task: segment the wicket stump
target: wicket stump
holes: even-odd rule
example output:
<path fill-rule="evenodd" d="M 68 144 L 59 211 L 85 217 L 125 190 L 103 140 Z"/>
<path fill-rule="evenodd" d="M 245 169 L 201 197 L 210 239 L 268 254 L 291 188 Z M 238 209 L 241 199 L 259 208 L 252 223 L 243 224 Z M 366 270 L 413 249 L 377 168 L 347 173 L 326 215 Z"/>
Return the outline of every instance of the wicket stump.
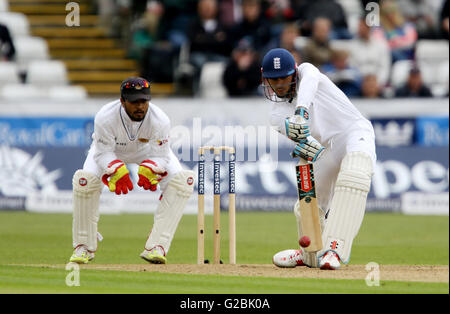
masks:
<path fill-rule="evenodd" d="M 227 151 L 229 155 L 229 228 L 229 264 L 236 264 L 236 241 L 235 218 L 235 151 L 234 147 L 220 146 L 216 147 L 212 146 L 199 147 L 198 156 L 199 154 L 198 169 L 198 241 L 197 264 L 204 264 L 204 247 L 205 238 L 204 229 L 205 231 L 204 203 L 205 151 L 214 151 L 214 206 L 213 219 L 214 223 L 213 244 L 213 264 L 220 264 L 220 161 L 222 151 Z"/>

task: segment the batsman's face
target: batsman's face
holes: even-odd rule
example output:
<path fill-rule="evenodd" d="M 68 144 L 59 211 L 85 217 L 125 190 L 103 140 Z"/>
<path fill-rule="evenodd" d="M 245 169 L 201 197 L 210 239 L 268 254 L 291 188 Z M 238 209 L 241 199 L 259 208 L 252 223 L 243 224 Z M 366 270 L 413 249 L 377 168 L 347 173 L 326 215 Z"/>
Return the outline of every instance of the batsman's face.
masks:
<path fill-rule="evenodd" d="M 286 97 L 289 92 L 290 92 L 293 76 L 291 74 L 290 76 L 277 78 L 271 78 L 267 79 L 271 87 L 278 97 Z"/>
<path fill-rule="evenodd" d="M 149 102 L 148 100 L 140 99 L 142 100 L 137 100 L 133 102 L 122 100 L 122 105 L 124 108 L 126 112 L 132 121 L 141 121 L 144 119 L 149 107 Z"/>

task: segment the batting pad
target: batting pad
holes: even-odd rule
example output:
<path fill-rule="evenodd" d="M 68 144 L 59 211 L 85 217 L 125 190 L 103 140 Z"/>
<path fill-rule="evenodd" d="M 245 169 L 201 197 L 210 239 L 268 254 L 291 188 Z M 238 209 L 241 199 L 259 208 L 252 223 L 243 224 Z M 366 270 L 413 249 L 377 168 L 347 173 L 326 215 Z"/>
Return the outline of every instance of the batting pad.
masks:
<path fill-rule="evenodd" d="M 319 252 L 319 256 L 321 256 L 331 249 L 339 255 L 341 262 L 347 264 L 350 258 L 352 243 L 358 232 L 363 220 L 365 209 L 367 196 L 370 189 L 371 179 L 373 168 L 373 162 L 368 154 L 361 152 L 351 152 L 346 155 L 342 161 L 340 171 L 338 175 L 330 208 L 325 227 L 322 234 L 323 246 L 323 250 Z"/>
<path fill-rule="evenodd" d="M 73 247 L 83 244 L 86 245 L 90 252 L 95 252 L 97 248 L 97 226 L 99 218 L 99 201 L 102 188 L 102 184 L 99 178 L 92 173 L 82 170 L 77 170 L 73 177 L 73 231 Z"/>
<path fill-rule="evenodd" d="M 298 200 L 297 201 L 294 206 L 294 213 L 296 217 L 297 222 L 298 238 L 299 239 L 304 235 L 302 230 L 301 221 L 300 204 Z M 305 251 L 304 252 L 304 257 L 303 262 L 307 265 L 312 267 L 316 267 L 317 265 L 317 253 L 309 253 Z M 322 232 L 322 234 L 325 226 L 325 214 L 322 209 L 319 208 L 319 212 L 320 222 Z"/>
<path fill-rule="evenodd" d="M 159 245 L 163 247 L 166 254 L 168 253 L 174 235 L 188 200 L 193 193 L 194 181 L 194 172 L 189 170 L 183 170 L 176 174 L 167 185 L 155 214 L 153 227 L 144 249 L 151 250 L 154 246 Z"/>

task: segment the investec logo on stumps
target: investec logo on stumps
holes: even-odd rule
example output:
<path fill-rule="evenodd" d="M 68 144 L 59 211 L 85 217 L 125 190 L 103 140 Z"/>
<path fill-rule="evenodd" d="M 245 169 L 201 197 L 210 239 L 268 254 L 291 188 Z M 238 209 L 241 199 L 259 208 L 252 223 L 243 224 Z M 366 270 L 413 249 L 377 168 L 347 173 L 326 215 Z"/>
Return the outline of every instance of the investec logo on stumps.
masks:
<path fill-rule="evenodd" d="M 204 168 L 205 164 L 205 159 L 204 155 L 201 155 L 199 160 L 198 167 L 198 194 L 204 194 L 204 178 L 205 172 Z"/>
<path fill-rule="evenodd" d="M 214 194 L 219 195 L 220 195 L 220 158 L 217 154 L 214 158 Z"/>
<path fill-rule="evenodd" d="M 230 153 L 229 168 L 229 193 L 235 193 L 235 153 L 231 154 Z"/>

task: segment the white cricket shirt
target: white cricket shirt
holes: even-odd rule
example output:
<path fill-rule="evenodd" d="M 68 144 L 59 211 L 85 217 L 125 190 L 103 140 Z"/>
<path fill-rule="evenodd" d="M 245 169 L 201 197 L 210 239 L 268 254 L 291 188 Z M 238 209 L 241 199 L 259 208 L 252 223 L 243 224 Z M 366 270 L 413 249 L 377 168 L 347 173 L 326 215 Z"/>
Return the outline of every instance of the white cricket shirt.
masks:
<path fill-rule="evenodd" d="M 363 129 L 373 134 L 373 128 L 371 124 L 356 108 L 347 97 L 328 77 L 323 74 L 313 65 L 309 63 L 303 63 L 297 67 L 299 79 L 297 97 L 291 103 L 287 102 L 283 102 L 273 103 L 270 115 L 270 124 L 279 132 L 286 135 L 285 122 L 286 118 L 292 116 L 295 112 L 296 106 L 303 106 L 307 108 L 310 116 L 309 122 L 311 135 L 324 146 L 328 147 L 333 137 L 349 132 L 357 131 Z"/>
<path fill-rule="evenodd" d="M 95 117 L 93 139 L 91 150 L 94 150 L 94 160 L 102 169 L 106 169 L 109 163 L 114 160 L 118 159 L 126 163 L 140 163 L 146 159 L 150 159 L 157 163 L 159 167 L 165 167 L 169 161 L 171 152 L 169 142 L 170 121 L 167 115 L 159 108 L 153 104 L 149 102 L 149 108 L 145 117 L 142 121 L 138 122 L 132 121 L 121 104 L 120 99 L 107 104 L 101 108 Z"/>

